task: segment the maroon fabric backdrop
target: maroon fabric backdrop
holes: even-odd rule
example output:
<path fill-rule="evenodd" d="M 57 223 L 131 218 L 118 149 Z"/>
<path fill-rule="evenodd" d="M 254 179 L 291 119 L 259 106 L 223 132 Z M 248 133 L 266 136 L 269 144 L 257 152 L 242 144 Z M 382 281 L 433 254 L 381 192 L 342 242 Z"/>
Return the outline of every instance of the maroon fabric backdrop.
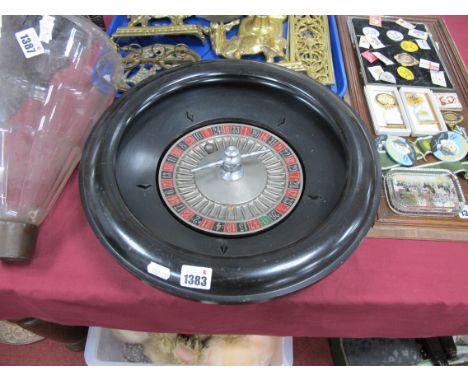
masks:
<path fill-rule="evenodd" d="M 63 324 L 112 327 L 160 332 L 261 334 L 328 337 L 419 337 L 468 333 L 468 243 L 374 239 L 365 239 L 357 250 L 341 267 L 321 281 L 296 293 L 264 303 L 238 306 L 210 305 L 185 300 L 165 293 L 145 284 L 122 268 L 106 251 L 95 237 L 86 220 L 79 199 L 77 171 L 71 178 L 57 204 L 41 227 L 35 255 L 30 264 L 0 264 L 0 320 L 29 316 Z M 448 17 L 448 24 L 456 42 L 462 47 L 465 63 L 468 58 L 468 51 L 463 44 L 468 32 L 468 16 Z"/>

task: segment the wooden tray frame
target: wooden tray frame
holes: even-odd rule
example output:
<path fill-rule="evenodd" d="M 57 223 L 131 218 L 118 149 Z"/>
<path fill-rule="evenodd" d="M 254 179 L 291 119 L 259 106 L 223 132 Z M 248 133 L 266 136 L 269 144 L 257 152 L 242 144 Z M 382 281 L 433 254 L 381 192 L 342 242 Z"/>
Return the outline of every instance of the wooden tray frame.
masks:
<path fill-rule="evenodd" d="M 468 241 L 468 221 L 457 218 L 409 217 L 396 214 L 390 210 L 383 192 L 374 227 L 368 233 L 367 237 L 431 240 Z M 461 56 L 451 36 L 443 19 L 436 16 L 403 16 L 404 20 L 425 23 L 432 36 L 434 43 L 438 45 L 439 53 L 450 75 L 455 89 L 463 106 L 464 126 L 467 127 L 468 121 L 468 73 Z M 375 136 L 370 115 L 363 90 L 364 84 L 360 71 L 359 62 L 356 56 L 356 52 L 352 44 L 347 22 L 348 16 L 337 16 L 339 35 L 342 47 L 348 81 L 348 93 L 350 105 L 362 118 L 372 135 Z M 468 203 L 468 181 L 459 176 L 460 183 L 465 197 Z"/>

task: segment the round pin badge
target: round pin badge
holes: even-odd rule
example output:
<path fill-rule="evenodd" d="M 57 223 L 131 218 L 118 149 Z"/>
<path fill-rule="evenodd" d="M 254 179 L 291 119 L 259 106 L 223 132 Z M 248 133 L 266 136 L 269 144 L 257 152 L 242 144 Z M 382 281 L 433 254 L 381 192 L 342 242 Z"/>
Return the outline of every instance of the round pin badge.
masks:
<path fill-rule="evenodd" d="M 392 40 L 395 41 L 402 41 L 404 37 L 404 36 L 401 32 L 394 30 L 390 30 L 386 32 L 387 37 Z"/>
<path fill-rule="evenodd" d="M 456 125 L 460 124 L 464 119 L 464 117 L 460 114 L 455 112 L 449 111 L 447 111 L 442 113 L 444 120 L 449 127 L 453 129 Z"/>
<path fill-rule="evenodd" d="M 367 36 L 372 36 L 377 37 L 381 34 L 380 33 L 377 29 L 370 27 L 364 27 L 362 31 L 363 31 L 363 34 Z"/>
<path fill-rule="evenodd" d="M 438 159 L 442 161 L 449 162 L 453 162 L 462 160 L 468 153 L 468 143 L 466 139 L 460 134 L 453 131 L 449 131 L 440 133 L 433 137 L 431 141 L 431 149 L 434 156 Z"/>
<path fill-rule="evenodd" d="M 410 143 L 405 139 L 401 137 L 395 136 L 387 136 L 385 143 L 385 147 L 386 151 L 390 158 L 399 164 L 408 167 L 413 166 L 416 162 L 416 153 L 414 149 Z"/>
<path fill-rule="evenodd" d="M 401 42 L 400 45 L 402 49 L 408 52 L 415 52 L 419 50 L 419 48 L 417 44 L 415 42 L 407 40 L 405 40 Z"/>
<path fill-rule="evenodd" d="M 407 53 L 400 53 L 396 55 L 395 54 L 394 58 L 400 65 L 405 66 L 413 66 L 419 64 L 419 60 L 418 60 L 414 57 L 411 55 Z"/>
<path fill-rule="evenodd" d="M 399 75 L 399 76 L 408 81 L 410 81 L 414 80 L 415 77 L 413 72 L 407 68 L 402 66 L 401 66 L 397 68 L 397 72 Z"/>

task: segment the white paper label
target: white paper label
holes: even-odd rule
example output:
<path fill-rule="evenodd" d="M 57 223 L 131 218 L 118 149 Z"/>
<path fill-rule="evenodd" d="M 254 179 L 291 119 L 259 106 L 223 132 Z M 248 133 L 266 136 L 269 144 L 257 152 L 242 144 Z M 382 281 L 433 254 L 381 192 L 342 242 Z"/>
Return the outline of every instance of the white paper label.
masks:
<path fill-rule="evenodd" d="M 412 29 L 408 31 L 408 35 L 409 35 L 418 39 L 420 39 L 427 40 L 428 36 L 428 33 L 423 31 L 421 31 L 414 29 Z"/>
<path fill-rule="evenodd" d="M 189 288 L 209 290 L 211 286 L 212 270 L 211 268 L 201 267 L 186 265 L 182 265 L 180 277 L 180 285 Z"/>
<path fill-rule="evenodd" d="M 419 67 L 426 69 L 437 71 L 439 71 L 440 67 L 440 64 L 421 58 L 420 61 Z"/>
<path fill-rule="evenodd" d="M 401 18 L 400 18 L 395 22 L 399 25 L 407 29 L 414 29 L 416 26 L 408 22 Z"/>
<path fill-rule="evenodd" d="M 359 47 L 366 49 L 368 49 L 370 48 L 370 44 L 367 39 L 366 36 L 361 36 L 359 42 Z"/>
<path fill-rule="evenodd" d="M 380 65 L 376 66 L 368 67 L 368 69 L 373 77 L 376 81 L 380 80 L 380 77 L 384 71 Z"/>
<path fill-rule="evenodd" d="M 415 40 L 420 48 L 421 49 L 425 50 L 429 50 L 431 49 L 427 41 L 425 40 L 419 39 L 417 39 Z"/>
<path fill-rule="evenodd" d="M 28 59 L 44 53 L 44 49 L 40 41 L 34 28 L 30 28 L 25 30 L 15 33 L 16 38 L 26 58 Z"/>
<path fill-rule="evenodd" d="M 46 15 L 45 14 L 39 22 L 40 26 L 39 40 L 45 43 L 49 43 L 52 39 L 52 34 L 54 26 L 55 17 Z"/>
<path fill-rule="evenodd" d="M 462 219 L 468 219 L 468 204 L 467 205 L 466 203 L 460 212 L 459 217 Z"/>
<path fill-rule="evenodd" d="M 447 87 L 447 86 L 444 73 L 443 71 L 438 71 L 430 70 L 431 77 L 433 84 L 445 87 Z"/>
<path fill-rule="evenodd" d="M 373 52 L 374 55 L 381 61 L 386 65 L 392 65 L 395 63 L 389 59 L 389 58 L 382 54 L 378 52 Z"/>
<path fill-rule="evenodd" d="M 374 36 L 369 36 L 369 34 L 366 38 L 374 50 L 375 49 L 379 49 L 385 47 L 385 45 L 381 42 L 379 38 Z"/>
<path fill-rule="evenodd" d="M 170 269 L 159 264 L 152 262 L 150 262 L 147 267 L 147 272 L 160 278 L 165 280 L 169 279 L 170 275 Z"/>

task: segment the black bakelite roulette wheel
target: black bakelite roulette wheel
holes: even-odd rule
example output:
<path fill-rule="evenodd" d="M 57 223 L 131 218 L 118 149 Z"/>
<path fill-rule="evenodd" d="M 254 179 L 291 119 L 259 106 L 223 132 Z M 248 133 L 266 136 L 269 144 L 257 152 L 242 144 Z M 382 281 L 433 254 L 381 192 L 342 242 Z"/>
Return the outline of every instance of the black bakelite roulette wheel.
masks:
<path fill-rule="evenodd" d="M 196 300 L 223 303 L 237 303 L 263 301 L 298 290 L 323 278 L 340 265 L 354 251 L 373 223 L 380 198 L 381 176 L 376 151 L 363 123 L 350 108 L 329 90 L 305 76 L 277 66 L 249 61 L 221 60 L 198 63 L 173 70 L 138 85 L 116 102 L 98 122 L 87 142 L 81 164 L 80 185 L 83 204 L 89 221 L 98 238 L 125 268 L 152 285 L 173 294 Z"/>

